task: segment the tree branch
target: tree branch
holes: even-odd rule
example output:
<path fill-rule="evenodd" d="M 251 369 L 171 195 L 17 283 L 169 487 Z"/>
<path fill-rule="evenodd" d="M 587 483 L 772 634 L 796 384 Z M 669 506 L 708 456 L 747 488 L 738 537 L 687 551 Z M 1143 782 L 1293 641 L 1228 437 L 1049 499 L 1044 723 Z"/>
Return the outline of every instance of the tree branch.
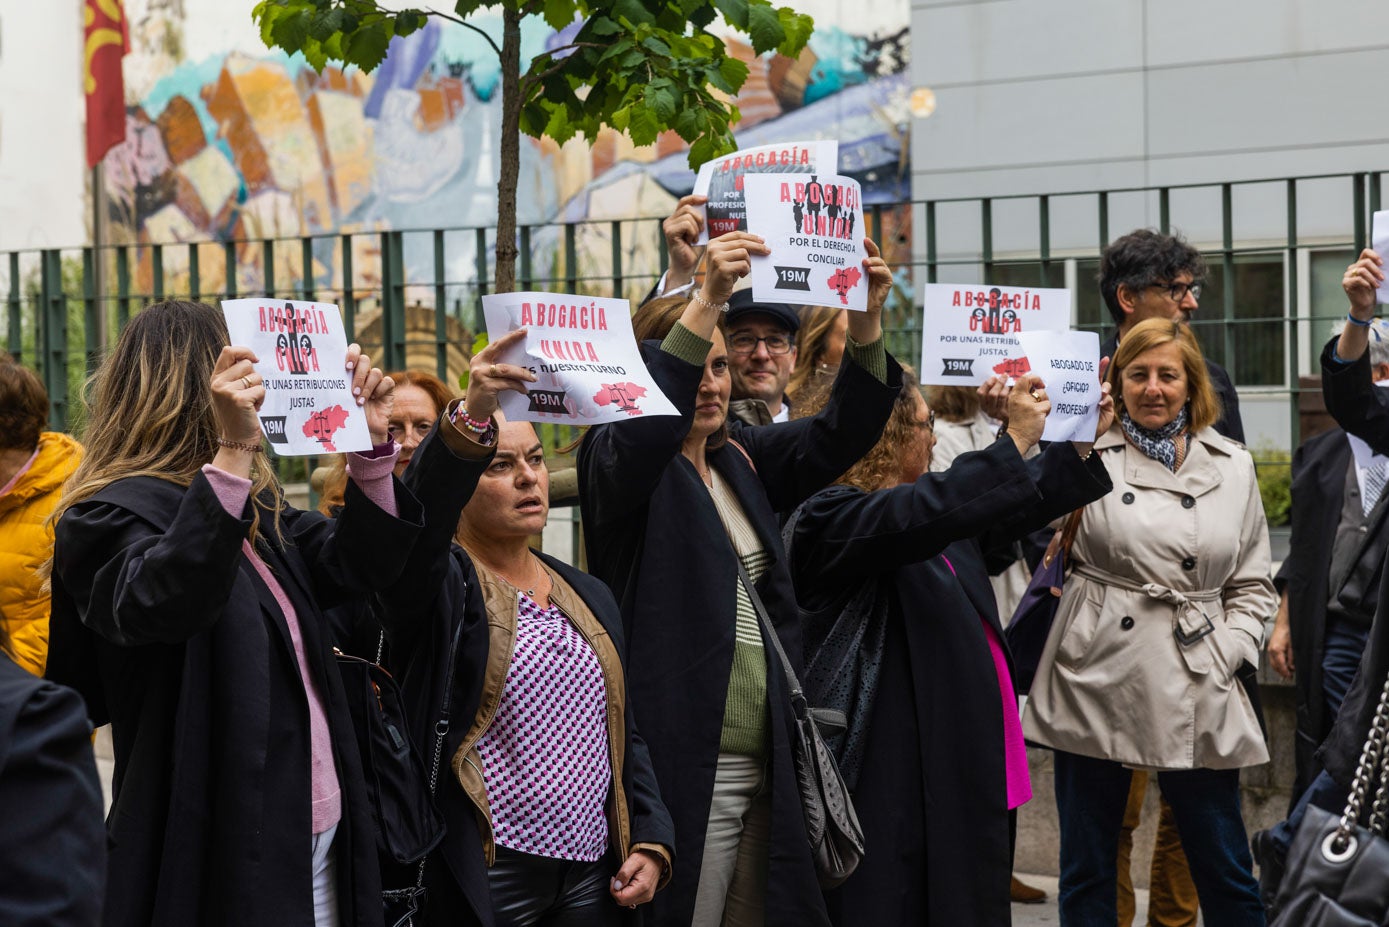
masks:
<path fill-rule="evenodd" d="M 562 70 L 568 59 L 566 58 L 554 61 L 551 66 L 538 73 L 528 72 L 521 80 L 521 98 L 525 101 L 529 96 L 530 88 Z M 605 48 L 603 44 L 586 42 L 580 43 L 576 42 L 547 53 L 553 57 L 555 52 L 573 48 L 587 47 L 596 48 Z"/>
<path fill-rule="evenodd" d="M 430 8 L 429 14 L 463 26 L 481 35 L 496 54 L 500 57 L 502 53 L 500 48 L 492 37 L 485 31 L 461 18 Z"/>

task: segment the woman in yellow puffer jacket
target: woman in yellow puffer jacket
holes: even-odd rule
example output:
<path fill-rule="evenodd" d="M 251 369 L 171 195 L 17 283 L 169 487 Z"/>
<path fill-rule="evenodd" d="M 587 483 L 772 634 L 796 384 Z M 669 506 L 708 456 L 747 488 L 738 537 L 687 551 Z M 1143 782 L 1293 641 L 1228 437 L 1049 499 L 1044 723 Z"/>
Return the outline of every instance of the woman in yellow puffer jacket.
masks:
<path fill-rule="evenodd" d="M 0 609 L 9 636 L 15 662 L 35 675 L 43 675 L 48 653 L 49 596 L 40 577 L 40 567 L 52 556 L 53 534 L 46 521 L 59 500 L 62 485 L 77 466 L 82 453 L 82 445 L 66 434 L 44 431 L 49 411 L 49 396 L 36 374 L 0 351 Z"/>

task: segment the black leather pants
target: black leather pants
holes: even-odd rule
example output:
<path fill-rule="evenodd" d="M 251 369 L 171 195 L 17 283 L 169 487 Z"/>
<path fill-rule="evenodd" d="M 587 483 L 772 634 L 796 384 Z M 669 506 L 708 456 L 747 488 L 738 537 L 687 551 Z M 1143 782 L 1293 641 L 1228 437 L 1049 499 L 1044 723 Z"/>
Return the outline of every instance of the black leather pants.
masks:
<path fill-rule="evenodd" d="M 610 894 L 609 884 L 617 869 L 608 857 L 589 863 L 563 860 L 523 853 L 498 846 L 496 850 L 496 861 L 489 871 L 489 886 L 497 927 L 614 927 L 620 923 L 621 910 Z"/>

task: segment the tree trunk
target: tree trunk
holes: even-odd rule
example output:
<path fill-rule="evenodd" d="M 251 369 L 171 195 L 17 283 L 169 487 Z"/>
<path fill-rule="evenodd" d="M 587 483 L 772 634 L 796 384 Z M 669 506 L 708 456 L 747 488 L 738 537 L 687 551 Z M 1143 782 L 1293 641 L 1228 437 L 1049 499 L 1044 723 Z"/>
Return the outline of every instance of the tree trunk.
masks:
<path fill-rule="evenodd" d="M 519 171 L 520 47 L 521 40 L 520 23 L 521 16 L 516 1 L 503 3 L 503 38 L 501 59 L 502 99 L 503 110 L 501 128 L 498 192 L 498 210 L 495 255 L 495 292 L 503 293 L 515 291 L 517 192 Z"/>

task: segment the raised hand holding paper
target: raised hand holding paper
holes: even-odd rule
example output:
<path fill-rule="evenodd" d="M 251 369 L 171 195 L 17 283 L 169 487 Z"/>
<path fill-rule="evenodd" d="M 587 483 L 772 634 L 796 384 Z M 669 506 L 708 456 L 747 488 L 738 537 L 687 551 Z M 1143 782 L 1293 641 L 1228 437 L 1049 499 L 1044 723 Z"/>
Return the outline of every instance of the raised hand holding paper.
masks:
<path fill-rule="evenodd" d="M 744 197 L 744 178 L 751 174 L 778 174 L 822 171 L 832 173 L 837 170 L 838 141 L 791 142 L 760 146 L 739 150 L 704 163 L 700 167 L 692 193 L 708 197 L 705 207 L 706 221 L 696 245 L 705 245 L 709 239 L 733 231 L 742 231 L 748 228 Z"/>
<path fill-rule="evenodd" d="M 339 308 L 334 304 L 264 298 L 221 301 L 231 343 L 248 347 L 261 359 L 254 367 L 265 383 L 266 397 L 259 414 L 263 432 L 277 455 L 296 456 L 368 450 L 372 447 L 365 416 L 351 393 L 351 373 L 345 370 L 347 340 Z"/>
<path fill-rule="evenodd" d="M 1383 258 L 1389 259 L 1389 211 L 1378 211 L 1373 214 L 1372 231 L 1372 248 Z M 1376 296 L 1377 302 L 1381 304 L 1389 304 L 1389 276 L 1377 289 Z"/>
<path fill-rule="evenodd" d="M 1032 372 L 1041 377 L 1052 404 L 1042 436 L 1043 441 L 1095 441 L 1102 391 L 1099 375 L 1099 338 L 1095 332 L 1069 331 L 1034 331 L 1020 333 L 1018 337 Z"/>
<path fill-rule="evenodd" d="M 489 340 L 496 341 L 509 332 L 526 328 L 524 340 L 498 357 L 499 362 L 528 368 L 539 377 L 524 395 L 510 390 L 498 396 L 502 412 L 509 420 L 594 425 L 642 415 L 679 415 L 678 411 L 659 389 L 642 361 L 633 333 L 627 299 L 592 298 L 542 292 L 523 292 L 483 296 L 483 305 Z"/>
<path fill-rule="evenodd" d="M 791 174 L 748 176 L 744 182 L 750 231 L 764 238 L 772 253 L 768 256 L 754 256 L 751 262 L 752 295 L 758 300 L 866 310 L 868 301 L 868 279 L 862 263 L 867 258 L 860 186 L 854 179 L 837 175 Z"/>
<path fill-rule="evenodd" d="M 1071 295 L 1068 289 L 1025 288 L 972 284 L 926 284 L 924 290 L 921 383 L 931 385 L 979 385 L 995 374 L 1014 378 L 1028 371 L 1028 360 L 1018 341 L 1018 333 L 1043 330 L 1068 331 L 1071 317 Z"/>

